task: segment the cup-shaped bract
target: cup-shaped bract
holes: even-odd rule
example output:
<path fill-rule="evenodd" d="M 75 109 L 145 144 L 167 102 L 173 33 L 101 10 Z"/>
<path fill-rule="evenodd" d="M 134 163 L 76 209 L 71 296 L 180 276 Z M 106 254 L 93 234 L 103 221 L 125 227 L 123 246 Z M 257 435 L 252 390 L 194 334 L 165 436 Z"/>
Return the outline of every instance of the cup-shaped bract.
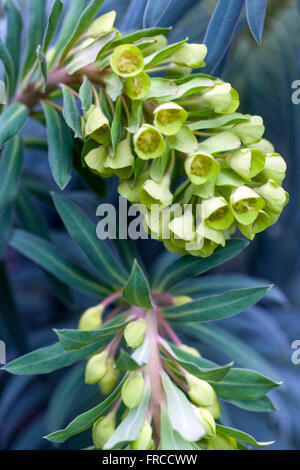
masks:
<path fill-rule="evenodd" d="M 145 182 L 147 181 L 149 177 L 149 172 L 145 172 L 140 175 L 139 176 L 136 181 L 133 178 L 129 180 L 126 180 L 122 181 L 118 187 L 118 191 L 120 195 L 121 196 L 127 198 L 132 204 L 139 203 L 140 201 L 140 191 Z"/>
<path fill-rule="evenodd" d="M 141 100 L 148 95 L 151 87 L 151 80 L 148 74 L 142 72 L 132 77 L 128 77 L 125 82 L 124 87 L 126 92 L 128 96 L 131 100 Z"/>
<path fill-rule="evenodd" d="M 230 206 L 227 202 L 223 197 L 215 197 L 211 199 L 204 200 L 202 204 L 203 212 L 203 217 L 205 222 L 211 229 L 218 230 L 224 230 L 230 227 L 234 221 L 234 216 Z"/>
<path fill-rule="evenodd" d="M 242 149 L 232 155 L 227 157 L 226 161 L 229 165 L 237 174 L 241 176 L 248 181 L 252 181 L 250 180 L 264 170 L 266 159 L 265 154 L 259 150 L 253 149 Z"/>
<path fill-rule="evenodd" d="M 88 360 L 85 371 L 85 382 L 88 384 L 93 385 L 97 383 L 102 379 L 106 372 L 107 368 L 108 356 L 108 352 L 105 350 L 100 353 L 94 355 Z"/>
<path fill-rule="evenodd" d="M 266 212 L 262 210 L 260 210 L 257 216 L 257 217 L 253 223 L 249 225 L 245 225 L 239 224 L 237 221 L 237 226 L 243 235 L 247 237 L 250 241 L 254 239 L 256 234 L 261 232 L 265 230 L 272 225 L 272 220 L 270 215 Z"/>
<path fill-rule="evenodd" d="M 184 108 L 173 102 L 169 102 L 161 105 L 157 107 L 154 111 L 154 123 L 158 130 L 163 134 L 167 136 L 170 136 L 175 134 L 179 131 L 183 124 L 188 118 L 188 114 Z"/>
<path fill-rule="evenodd" d="M 122 388 L 121 395 L 123 401 L 127 408 L 131 409 L 135 408 L 142 402 L 144 394 L 144 379 L 141 373 L 136 373 L 126 380 Z"/>
<path fill-rule="evenodd" d="M 141 320 L 134 321 L 128 324 L 125 329 L 124 332 L 124 336 L 127 346 L 133 349 L 135 349 L 139 347 L 144 341 L 146 328 L 146 324 L 145 320 L 141 319 Z"/>
<path fill-rule="evenodd" d="M 155 159 L 161 157 L 165 153 L 166 149 L 166 144 L 164 139 L 161 133 L 153 125 L 145 124 L 138 130 L 134 136 L 134 147 L 135 151 L 139 158 L 143 160 Z"/>
<path fill-rule="evenodd" d="M 185 66 L 191 68 L 197 68 L 204 67 L 205 63 L 204 61 L 207 54 L 207 48 L 205 44 L 190 44 L 184 43 L 169 59 L 170 61 L 176 63 L 174 64 Z"/>
<path fill-rule="evenodd" d="M 102 111 L 100 107 L 92 105 L 83 118 L 83 134 L 85 138 L 89 137 L 91 138 L 100 144 L 106 145 L 110 143 L 111 139 L 110 127 L 108 119 Z"/>
<path fill-rule="evenodd" d="M 188 177 L 191 182 L 196 185 L 201 185 L 212 179 L 216 178 L 220 171 L 221 167 L 217 160 L 211 155 L 205 152 L 201 151 L 188 156 L 185 162 L 185 170 Z"/>
<path fill-rule="evenodd" d="M 103 177 L 109 177 L 113 176 L 113 172 L 110 168 L 105 168 L 105 162 L 109 155 L 108 149 L 106 146 L 102 145 L 91 150 L 85 155 L 84 159 L 87 166 L 95 173 Z"/>
<path fill-rule="evenodd" d="M 273 213 L 277 215 L 281 214 L 283 209 L 289 201 L 289 196 L 285 190 L 281 187 L 277 185 L 274 181 L 270 180 L 267 183 L 255 189 L 258 195 L 262 197 L 266 204 L 266 208 Z"/>
<path fill-rule="evenodd" d="M 187 206 L 189 207 L 185 207 L 183 215 L 175 218 L 170 222 L 169 227 L 170 230 L 173 235 L 174 242 L 176 243 L 177 240 L 181 240 L 184 242 L 190 242 L 194 241 L 196 236 L 196 232 L 195 221 L 193 212 L 192 207 Z"/>
<path fill-rule="evenodd" d="M 265 164 L 264 168 L 259 177 L 264 179 L 265 181 L 272 180 L 278 185 L 281 185 L 286 175 L 287 166 L 285 161 L 280 154 L 275 153 L 271 153 L 266 155 Z"/>
<path fill-rule="evenodd" d="M 201 103 L 207 105 L 213 109 L 217 113 L 232 113 L 238 108 L 239 104 L 239 98 L 237 92 L 233 89 L 229 83 L 222 83 L 218 84 L 204 92 L 201 96 Z"/>
<path fill-rule="evenodd" d="M 129 44 L 125 44 L 116 47 L 111 57 L 110 62 L 112 70 L 118 75 L 124 77 L 132 77 L 137 75 L 141 73 L 144 68 L 144 64 L 143 55 L 139 48 L 133 45 Z"/>
<path fill-rule="evenodd" d="M 173 196 L 170 190 L 170 179 L 169 175 L 165 175 L 159 183 L 158 183 L 151 179 L 148 179 L 142 186 L 139 194 L 140 198 L 140 202 L 146 207 L 151 210 L 152 205 L 162 209 L 172 204 Z"/>
<path fill-rule="evenodd" d="M 135 158 L 132 151 L 129 139 L 125 139 L 118 144 L 116 148 L 116 152 L 114 156 L 109 155 L 106 159 L 104 164 L 104 168 L 112 172 L 122 179 L 127 179 L 131 177 L 133 173 Z"/>
<path fill-rule="evenodd" d="M 132 450 L 151 450 L 153 447 L 152 432 L 152 428 L 148 421 L 145 421 L 137 439 L 133 442 L 132 442 L 131 446 Z"/>
<path fill-rule="evenodd" d="M 237 222 L 243 225 L 249 225 L 253 223 L 257 217 L 260 210 L 265 206 L 265 202 L 263 198 L 259 196 L 259 194 L 250 188 L 246 186 L 241 186 L 233 191 L 230 198 L 230 202 L 235 218 Z"/>
<path fill-rule="evenodd" d="M 93 426 L 92 434 L 94 446 L 98 449 L 102 449 L 111 436 L 115 430 L 116 424 L 116 416 L 114 411 L 108 414 L 108 415 L 97 420 Z"/>
<path fill-rule="evenodd" d="M 78 329 L 88 331 L 100 328 L 100 327 L 102 323 L 102 314 L 104 310 L 104 308 L 102 304 L 90 308 L 85 311 L 80 318 L 78 326 Z"/>
<path fill-rule="evenodd" d="M 232 128 L 232 132 L 233 132 L 237 135 L 244 145 L 250 145 L 260 141 L 265 131 L 263 120 L 260 116 L 249 116 L 249 120 L 236 125 Z"/>

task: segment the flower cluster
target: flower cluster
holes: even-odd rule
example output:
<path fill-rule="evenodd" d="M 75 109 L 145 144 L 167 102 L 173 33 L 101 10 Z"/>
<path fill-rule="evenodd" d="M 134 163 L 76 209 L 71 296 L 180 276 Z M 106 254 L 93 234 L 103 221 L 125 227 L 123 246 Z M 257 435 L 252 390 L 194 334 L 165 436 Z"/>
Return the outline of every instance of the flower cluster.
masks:
<path fill-rule="evenodd" d="M 229 83 L 202 73 L 191 73 L 193 69 L 203 67 L 207 50 L 204 44 L 190 44 L 185 40 L 169 46 L 165 36 L 137 38 L 130 35 L 123 37 L 118 32 L 118 38 L 113 41 L 105 56 L 98 61 L 97 65 L 104 75 L 103 84 L 99 97 L 96 91 L 95 102 L 82 118 L 82 132 L 86 141 L 83 152 L 83 163 L 95 173 L 104 177 L 116 175 L 120 178 L 119 193 L 134 204 L 142 204 L 145 215 L 145 227 L 153 237 L 163 241 L 166 247 L 172 252 L 197 256 L 209 256 L 219 245 L 223 246 L 238 228 L 247 238 L 252 239 L 277 221 L 288 200 L 288 195 L 281 186 L 286 174 L 286 162 L 274 149 L 272 144 L 263 138 L 265 128 L 261 117 L 246 115 L 236 112 L 239 106 L 239 96 Z M 95 28 L 103 34 L 113 27 L 114 11 L 98 19 Z"/>
<path fill-rule="evenodd" d="M 91 385 L 98 384 L 103 395 L 111 394 L 117 385 L 123 370 L 128 371 L 121 383 L 119 394 L 115 396 L 115 402 L 105 416 L 101 416 L 94 424 L 92 432 L 93 442 L 96 449 L 113 449 L 118 441 L 122 448 L 122 438 L 119 433 L 130 424 L 131 415 L 138 416 L 141 409 L 142 420 L 137 420 L 138 431 L 137 436 L 130 444 L 131 450 L 151 450 L 162 447 L 161 439 L 167 432 L 166 427 L 171 428 L 176 442 L 187 448 L 193 444 L 195 449 L 220 450 L 236 450 L 237 441 L 230 436 L 217 430 L 216 423 L 221 417 L 221 406 L 212 382 L 204 380 L 189 372 L 181 365 L 183 361 L 194 365 L 194 369 L 200 371 L 198 364 L 202 361 L 200 353 L 195 349 L 181 343 L 179 339 L 157 310 L 147 311 L 133 307 L 125 313 L 124 326 L 108 345 L 88 358 L 85 371 L 85 383 Z M 112 321 L 116 325 L 121 321 L 119 316 L 115 320 L 109 320 L 112 312 L 102 320 L 108 302 L 105 302 L 87 310 L 81 317 L 78 328 L 85 332 L 110 327 Z M 187 297 L 166 297 L 176 307 L 192 300 Z M 187 430 L 182 425 L 181 411 L 187 414 L 189 421 Z M 165 304 L 164 294 L 156 294 L 156 302 Z M 176 342 L 177 346 L 163 338 L 166 333 Z M 175 402 L 178 414 L 172 410 Z M 127 349 L 129 353 L 125 353 L 121 346 Z"/>

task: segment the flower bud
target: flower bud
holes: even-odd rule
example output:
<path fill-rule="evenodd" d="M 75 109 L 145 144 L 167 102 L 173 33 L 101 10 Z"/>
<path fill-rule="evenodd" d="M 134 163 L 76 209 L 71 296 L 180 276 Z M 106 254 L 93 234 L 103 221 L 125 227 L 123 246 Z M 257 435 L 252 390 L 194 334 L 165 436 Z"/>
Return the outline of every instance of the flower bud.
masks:
<path fill-rule="evenodd" d="M 205 152 L 199 152 L 189 155 L 185 162 L 185 169 L 188 177 L 191 182 L 196 185 L 201 185 L 214 178 L 216 178 L 221 169 L 220 164 L 209 154 Z"/>
<path fill-rule="evenodd" d="M 196 408 L 195 411 L 200 420 L 204 427 L 205 431 L 205 437 L 207 438 L 211 438 L 215 437 L 216 433 L 216 424 L 214 418 L 210 412 L 205 408 Z"/>
<path fill-rule="evenodd" d="M 216 393 L 209 383 L 196 377 L 192 375 L 188 374 L 186 379 L 189 386 L 189 396 L 192 401 L 197 405 L 203 407 L 211 406 L 214 402 L 216 397 Z"/>
<path fill-rule="evenodd" d="M 108 352 L 104 350 L 101 353 L 94 355 L 88 360 L 85 371 L 85 383 L 88 384 L 93 385 L 100 381 L 106 373 L 107 369 L 108 356 Z"/>
<path fill-rule="evenodd" d="M 98 449 L 102 449 L 111 436 L 115 430 L 116 424 L 116 419 L 115 412 L 111 412 L 106 416 L 101 418 L 94 424 L 92 434 L 94 446 Z"/>
<path fill-rule="evenodd" d="M 145 72 L 141 72 L 141 73 L 133 77 L 128 77 L 125 82 L 125 90 L 128 96 L 132 100 L 142 100 L 149 93 L 151 86 L 151 80 L 149 76 Z"/>
<path fill-rule="evenodd" d="M 99 175 L 103 177 L 109 177 L 113 176 L 113 171 L 109 169 L 104 166 L 109 154 L 108 153 L 108 148 L 102 145 L 98 147 L 94 148 L 87 153 L 84 158 L 86 164 L 94 173 Z"/>
<path fill-rule="evenodd" d="M 229 83 L 224 83 L 216 85 L 201 95 L 201 102 L 213 108 L 216 113 L 232 113 L 238 108 L 239 104 L 239 100 L 237 92 L 233 89 Z"/>
<path fill-rule="evenodd" d="M 118 75 L 124 77 L 131 77 L 137 75 L 143 71 L 144 67 L 143 55 L 139 48 L 129 44 L 119 45 L 121 46 L 116 47 L 111 57 L 110 63 L 113 71 Z"/>
<path fill-rule="evenodd" d="M 235 125 L 232 130 L 240 139 L 244 145 L 249 145 L 254 143 L 260 141 L 265 131 L 263 120 L 260 116 L 249 116 L 249 121 L 248 121 Z"/>
<path fill-rule="evenodd" d="M 169 189 L 170 183 L 170 177 L 167 175 L 158 183 L 149 178 L 143 185 L 140 190 L 140 202 L 149 209 L 154 205 L 162 209 L 172 204 L 173 196 Z"/>
<path fill-rule="evenodd" d="M 246 186 L 241 186 L 232 193 L 230 200 L 230 203 L 235 217 L 238 222 L 243 225 L 249 225 L 253 223 L 257 217 L 260 210 L 264 207 L 265 203 L 263 199 L 254 191 Z"/>
<path fill-rule="evenodd" d="M 207 450 L 235 450 L 237 449 L 237 445 L 236 440 L 228 436 L 221 434 L 217 433 L 215 438 L 209 440 L 208 443 Z"/>
<path fill-rule="evenodd" d="M 144 341 L 145 334 L 146 328 L 146 324 L 145 320 L 140 320 L 129 323 L 126 327 L 124 333 L 124 337 L 128 347 L 135 349 L 139 347 Z"/>
<path fill-rule="evenodd" d="M 125 139 L 117 145 L 116 152 L 114 156 L 109 155 L 106 159 L 104 164 L 104 168 L 113 171 L 116 175 L 122 179 L 127 179 L 131 177 L 133 173 L 135 158 L 132 152 L 131 147 L 129 140 Z"/>
<path fill-rule="evenodd" d="M 266 184 L 262 186 L 255 189 L 256 192 L 265 200 L 266 204 L 266 208 L 275 214 L 280 214 L 285 206 L 289 200 L 289 196 L 287 192 L 283 188 L 279 186 L 273 181 L 269 180 Z"/>
<path fill-rule="evenodd" d="M 140 128 L 134 136 L 134 146 L 136 154 L 143 160 L 153 159 L 157 158 L 161 156 L 165 153 L 166 149 L 166 144 L 164 139 L 160 132 L 153 126 L 146 124 Z"/>
<path fill-rule="evenodd" d="M 145 421 L 143 426 L 139 434 L 137 439 L 131 445 L 132 450 L 151 450 L 151 449 L 153 445 L 152 434 L 152 430 L 151 425 L 147 422 L 149 421 Z"/>
<path fill-rule="evenodd" d="M 107 395 L 111 393 L 115 386 L 117 382 L 119 375 L 119 371 L 116 367 L 115 361 L 111 356 L 108 360 L 107 365 L 107 369 L 104 375 L 100 381 L 99 384 L 100 389 L 103 395 Z"/>
<path fill-rule="evenodd" d="M 215 230 L 224 230 L 230 227 L 234 221 L 234 217 L 231 208 L 223 197 L 214 197 L 214 198 L 203 201 L 202 205 L 203 209 L 203 217 L 207 225 L 211 228 Z"/>
<path fill-rule="evenodd" d="M 107 118 L 99 107 L 92 105 L 88 112 L 86 114 L 83 119 L 83 128 L 84 126 L 83 133 L 85 138 L 89 137 L 99 143 L 104 145 L 109 144 L 111 140 L 111 136 L 110 131 L 109 122 Z"/>
<path fill-rule="evenodd" d="M 154 123 L 157 129 L 164 135 L 169 136 L 176 134 L 180 129 L 182 125 L 188 118 L 188 114 L 184 108 L 173 102 L 169 102 L 161 105 L 156 108 L 154 112 Z"/>
<path fill-rule="evenodd" d="M 97 18 L 91 25 L 88 30 L 86 34 L 91 37 L 96 38 L 97 38 L 102 35 L 109 33 L 113 28 L 116 17 L 116 11 L 113 10 Z"/>
<path fill-rule="evenodd" d="M 285 178 L 286 174 L 287 166 L 284 160 L 281 155 L 275 153 L 271 153 L 266 156 L 264 169 L 259 176 L 260 179 L 261 177 L 267 181 L 272 179 L 277 185 L 281 185 L 281 184 Z"/>
<path fill-rule="evenodd" d="M 193 356 L 198 357 L 199 357 L 200 359 L 201 355 L 198 351 L 198 350 L 192 347 L 186 346 L 188 345 L 181 344 L 178 348 L 185 352 Z M 188 300 L 190 301 L 193 299 Z"/>
<path fill-rule="evenodd" d="M 253 149 L 242 149 L 237 152 L 231 156 L 229 156 L 226 160 L 230 166 L 236 173 L 244 178 L 249 181 L 263 170 L 265 166 L 265 155 L 261 151 Z"/>
<path fill-rule="evenodd" d="M 124 404 L 130 409 L 136 408 L 143 400 L 144 392 L 144 379 L 141 373 L 137 373 L 132 376 L 126 380 L 122 388 L 121 394 Z"/>
<path fill-rule="evenodd" d="M 221 416 L 222 412 L 221 405 L 217 398 L 215 398 L 214 404 L 206 408 L 211 414 L 215 420 L 218 420 Z"/>
<path fill-rule="evenodd" d="M 100 328 L 100 327 L 102 323 L 102 314 L 104 310 L 104 308 L 102 304 L 100 304 L 96 306 L 88 309 L 83 313 L 79 321 L 78 328 L 80 330 L 84 330 L 88 331 Z"/>
<path fill-rule="evenodd" d="M 170 57 L 170 61 L 176 63 L 174 64 L 185 66 L 191 68 L 198 68 L 206 66 L 204 60 L 207 54 L 207 47 L 203 44 L 183 44 L 178 51 L 177 51 Z"/>
<path fill-rule="evenodd" d="M 143 52 L 144 56 L 148 56 L 168 46 L 168 42 L 166 37 L 162 35 L 157 35 L 159 36 L 155 36 L 151 39 L 153 39 L 156 41 L 154 42 L 143 49 Z"/>
<path fill-rule="evenodd" d="M 184 305 L 192 301 L 193 299 L 191 297 L 185 296 L 176 296 L 178 297 L 174 297 L 173 302 L 174 306 L 179 306 Z M 183 345 L 180 346 L 180 348 L 183 349 L 181 346 L 185 346 Z M 195 348 L 190 348 L 193 349 Z"/>

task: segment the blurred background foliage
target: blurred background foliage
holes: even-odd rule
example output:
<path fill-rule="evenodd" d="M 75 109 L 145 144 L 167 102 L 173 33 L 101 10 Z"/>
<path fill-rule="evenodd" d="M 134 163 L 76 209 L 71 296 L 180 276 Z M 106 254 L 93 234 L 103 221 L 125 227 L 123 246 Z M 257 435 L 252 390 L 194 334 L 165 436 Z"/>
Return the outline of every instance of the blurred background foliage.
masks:
<path fill-rule="evenodd" d="M 288 174 L 285 186 L 291 197 L 291 202 L 276 225 L 257 237 L 243 254 L 203 279 L 203 293 L 229 290 L 233 282 L 250 284 L 246 276 L 266 279 L 276 285 L 272 296 L 256 307 L 235 318 L 219 322 L 217 326 L 199 332 L 200 339 L 193 335 L 189 337 L 206 357 L 220 363 L 233 359 L 237 366 L 254 368 L 274 378 L 285 381 L 280 391 L 271 392 L 272 397 L 279 410 L 271 415 L 250 413 L 223 403 L 226 425 L 240 428 L 256 436 L 258 440 L 276 440 L 275 449 L 300 449 L 299 393 L 300 379 L 300 367 L 292 364 L 292 342 L 300 337 L 300 296 L 299 244 L 300 227 L 300 106 L 292 104 L 292 82 L 300 78 L 300 18 L 297 12 L 297 2 L 286 0 L 269 0 L 268 4 L 262 44 L 256 42 L 247 25 L 245 9 L 239 15 L 232 43 L 219 62 L 214 64 L 214 74 L 232 83 L 241 96 L 241 112 L 262 115 L 266 126 L 266 137 L 272 141 L 288 163 Z M 0 265 L 0 338 L 7 343 L 7 361 L 30 350 L 53 343 L 54 338 L 52 327 L 74 327 L 81 312 L 94 301 L 80 294 L 71 292 L 56 284 L 35 265 L 10 249 L 4 249 L 4 243 L 0 236 L 0 251 L 3 260 Z M 98 390 L 82 385 L 83 365 L 79 364 L 74 368 L 39 377 L 15 377 L 0 373 L 0 449 L 46 449 L 52 446 L 40 437 L 59 428 L 79 413 L 98 402 Z M 75 259 L 80 256 L 66 235 L 50 200 L 49 191 L 54 188 L 44 153 L 31 148 L 26 154 L 24 174 L 15 209 L 18 224 L 29 229 L 33 219 L 42 234 L 47 234 Z M 202 42 L 217 0 L 172 0 L 160 21 L 159 26 L 175 26 L 170 40 L 177 41 L 188 35 L 192 42 Z M 114 9 L 118 12 L 118 27 L 122 30 L 143 27 L 143 17 L 147 0 L 106 0 L 101 13 Z M 69 188 L 70 196 L 92 216 L 103 199 L 87 190 L 75 174 Z M 164 252 L 160 243 L 145 241 L 138 244 L 146 267 L 168 261 L 171 255 Z M 89 444 L 84 434 L 70 440 L 63 448 L 76 448 Z M 25 135 L 43 135 L 42 127 L 31 122 L 25 129 Z M 116 202 L 115 182 L 110 182 L 105 199 Z M 27 0 L 16 0 L 26 22 Z M 4 11 L 0 1 L 0 33 L 5 34 Z M 13 209 L 9 207 L 0 217 L 0 225 L 4 224 Z M 31 214 L 26 213 L 24 204 L 31 209 Z M 237 6 L 244 1 L 228 2 Z M 82 258 L 79 262 L 83 265 L 87 262 Z M 231 278 L 221 273 L 232 273 Z"/>

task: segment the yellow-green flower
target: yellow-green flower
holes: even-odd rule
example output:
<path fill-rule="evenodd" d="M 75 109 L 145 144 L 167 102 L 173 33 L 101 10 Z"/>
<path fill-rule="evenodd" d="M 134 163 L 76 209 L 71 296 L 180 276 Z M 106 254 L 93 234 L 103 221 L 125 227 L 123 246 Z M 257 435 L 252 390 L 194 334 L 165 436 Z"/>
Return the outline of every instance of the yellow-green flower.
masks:
<path fill-rule="evenodd" d="M 244 225 L 237 223 L 237 225 L 239 229 L 242 233 L 245 236 L 249 239 L 252 240 L 254 239 L 256 234 L 261 232 L 265 230 L 270 226 L 272 225 L 272 222 L 271 217 L 269 214 L 262 210 L 260 210 L 257 216 L 257 217 L 253 223 L 249 225 Z"/>
<path fill-rule="evenodd" d="M 151 80 L 149 76 L 144 72 L 142 72 L 137 75 L 133 77 L 128 77 L 125 82 L 124 86 L 127 94 L 130 99 L 135 100 L 142 100 L 149 93 L 151 86 Z"/>
<path fill-rule="evenodd" d="M 221 167 L 217 160 L 215 160 L 213 156 L 205 152 L 199 152 L 189 155 L 185 162 L 185 169 L 188 177 L 191 182 L 196 185 L 201 185 L 214 178 L 217 176 L 221 169 Z"/>
<path fill-rule="evenodd" d="M 266 158 L 264 153 L 259 150 L 253 149 L 242 149 L 232 155 L 227 157 L 226 160 L 231 168 L 239 175 L 248 181 L 252 181 L 250 180 L 264 170 Z"/>
<path fill-rule="evenodd" d="M 110 143 L 111 139 L 110 129 L 109 122 L 107 118 L 102 111 L 100 107 L 93 105 L 92 106 L 83 118 L 83 134 L 85 138 L 89 137 L 101 144 L 105 145 Z"/>
<path fill-rule="evenodd" d="M 163 134 L 167 136 L 173 135 L 177 133 L 180 129 L 182 125 L 188 118 L 188 114 L 184 108 L 173 102 L 169 102 L 171 103 L 166 103 L 159 106 L 155 109 L 154 114 L 155 118 L 154 123 L 158 130 Z"/>
<path fill-rule="evenodd" d="M 201 102 L 213 108 L 216 113 L 233 113 L 239 106 L 239 98 L 237 92 L 233 89 L 229 83 L 224 83 L 220 84 L 217 84 L 210 89 L 204 92 L 201 96 Z"/>
<path fill-rule="evenodd" d="M 169 175 L 165 175 L 159 183 L 156 182 L 149 178 L 142 186 L 139 194 L 140 198 L 140 202 L 150 210 L 152 206 L 156 206 L 156 209 L 162 209 L 172 204 L 173 196 L 169 189 L 170 185 L 170 179 Z"/>
<path fill-rule="evenodd" d="M 183 44 L 178 51 L 177 51 L 170 57 L 170 61 L 176 63 L 174 64 L 185 66 L 191 68 L 198 68 L 206 66 L 204 61 L 207 54 L 207 49 L 206 45 L 202 44 Z"/>
<path fill-rule="evenodd" d="M 104 164 L 104 168 L 111 171 L 122 179 L 127 179 L 131 177 L 133 173 L 135 158 L 132 152 L 130 143 L 128 139 L 126 139 L 117 144 L 116 152 L 114 156 L 109 155 L 106 159 Z"/>
<path fill-rule="evenodd" d="M 265 131 L 263 120 L 260 116 L 249 116 L 249 121 L 248 121 L 235 125 L 232 130 L 240 139 L 244 145 L 250 145 L 260 141 Z"/>
<path fill-rule="evenodd" d="M 206 223 L 211 229 L 218 230 L 224 230 L 230 227 L 234 221 L 234 216 L 230 207 L 226 200 L 222 197 L 213 197 L 215 198 L 205 200 L 202 204 L 203 212 L 203 217 Z"/>
<path fill-rule="evenodd" d="M 145 160 L 158 158 L 164 154 L 166 150 L 166 144 L 164 139 L 160 132 L 153 125 L 145 124 L 140 128 L 134 136 L 134 146 L 136 154 L 142 159 Z"/>
<path fill-rule="evenodd" d="M 281 185 L 281 184 L 285 178 L 286 174 L 287 167 L 286 163 L 280 154 L 274 153 L 270 153 L 272 154 L 267 154 L 265 161 L 265 165 L 263 170 L 259 176 L 261 178 L 267 181 L 272 179 L 277 185 Z"/>
<path fill-rule="evenodd" d="M 263 198 L 258 195 L 257 192 L 246 186 L 241 186 L 235 190 L 234 190 L 230 198 L 230 202 L 235 218 L 240 224 L 245 225 L 249 225 L 253 223 L 257 217 L 260 210 L 265 206 L 265 202 Z"/>
<path fill-rule="evenodd" d="M 266 208 L 273 213 L 279 215 L 288 202 L 289 200 L 289 196 L 287 192 L 283 188 L 278 186 L 274 181 L 270 180 L 265 184 L 255 189 L 258 195 L 262 197 L 266 204 Z"/>
<path fill-rule="evenodd" d="M 100 146 L 91 150 L 90 150 L 84 158 L 86 165 L 95 173 L 103 177 L 109 177 L 113 176 L 113 172 L 111 169 L 104 167 L 109 154 L 107 146 Z"/>
<path fill-rule="evenodd" d="M 124 77 L 131 77 L 135 76 L 139 74 L 143 71 L 144 67 L 143 55 L 139 48 L 129 44 L 119 45 L 121 46 L 116 47 L 111 57 L 110 63 L 113 71 L 118 75 Z"/>

